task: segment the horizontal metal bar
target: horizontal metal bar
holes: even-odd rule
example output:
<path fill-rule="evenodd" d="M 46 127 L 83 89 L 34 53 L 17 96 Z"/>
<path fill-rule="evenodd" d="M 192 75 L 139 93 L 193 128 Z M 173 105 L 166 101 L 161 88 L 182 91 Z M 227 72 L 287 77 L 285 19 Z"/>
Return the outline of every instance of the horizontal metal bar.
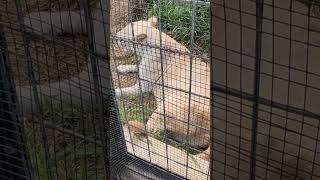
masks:
<path fill-rule="evenodd" d="M 294 107 L 276 102 L 265 98 L 259 97 L 258 100 L 259 103 L 265 105 L 270 106 L 286 111 L 300 115 L 301 115 L 319 120 L 320 122 L 320 115 L 306 110 Z M 213 89 L 211 90 L 215 91 L 233 96 L 240 98 L 242 98 L 253 102 L 255 101 L 255 97 L 251 94 L 237 90 L 232 88 L 228 88 L 217 85 L 212 85 Z"/>
<path fill-rule="evenodd" d="M 132 155 L 128 153 L 127 159 L 128 157 L 130 164 L 126 166 L 132 166 L 138 169 L 136 170 L 142 172 L 144 172 L 147 168 L 148 172 L 148 176 L 153 179 L 155 178 L 158 179 L 158 178 L 161 179 L 180 180 L 185 180 L 186 178 L 180 176 L 174 173 L 160 167 L 156 165 L 151 164 L 151 163 L 140 158 L 136 156 Z M 133 171 L 135 171 L 134 169 Z"/>

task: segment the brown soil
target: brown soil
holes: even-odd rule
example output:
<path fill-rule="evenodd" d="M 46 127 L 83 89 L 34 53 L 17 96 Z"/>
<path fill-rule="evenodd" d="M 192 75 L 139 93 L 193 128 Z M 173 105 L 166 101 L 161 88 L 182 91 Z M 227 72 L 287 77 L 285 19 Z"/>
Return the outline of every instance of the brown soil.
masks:
<path fill-rule="evenodd" d="M 75 50 L 74 45 L 86 47 L 86 38 L 80 35 L 71 36 L 57 37 L 57 40 L 63 41 L 72 47 L 67 47 L 63 45 L 55 44 L 34 39 L 30 40 L 29 47 L 32 65 L 32 69 L 36 83 L 42 83 L 62 80 L 76 75 L 83 71 L 87 63 L 87 59 L 85 54 Z M 15 2 L 14 0 L 0 0 L 0 7 L 3 11 L 0 11 L 2 17 L 1 21 L 3 21 L 6 25 L 4 29 L 7 46 L 9 52 L 9 56 L 16 84 L 21 86 L 30 84 L 29 72 L 30 66 L 28 67 L 27 55 L 25 49 L 25 43 L 23 40 L 23 34 L 15 29 L 17 29 L 17 12 Z M 38 11 L 44 11 L 50 8 L 53 10 L 57 9 L 59 3 L 63 6 L 63 0 L 57 0 L 49 6 L 48 0 L 27 0 L 27 4 L 21 4 L 23 16 L 29 12 Z M 7 26 L 12 25 L 14 26 Z"/>
<path fill-rule="evenodd" d="M 62 37 L 55 37 L 55 40 L 62 41 L 70 46 L 67 46 L 56 43 L 52 43 L 38 39 L 32 39 L 29 44 L 32 66 L 32 70 L 36 83 L 40 84 L 49 82 L 53 82 L 70 78 L 77 75 L 81 72 L 87 70 L 87 55 L 74 47 L 87 47 L 87 38 L 81 35 L 66 35 Z M 8 25 L 17 22 L 16 8 L 13 0 L 0 0 L 0 8 L 5 10 L 0 12 L 0 16 L 2 16 L 1 22 L 5 22 L 6 25 L 4 30 L 9 52 L 9 59 L 12 66 L 15 81 L 18 86 L 30 85 L 29 71 L 27 57 L 25 51 L 25 42 L 23 42 L 23 34 Z M 114 55 L 111 51 L 111 65 L 113 80 L 115 88 L 122 87 L 126 87 L 135 84 L 137 79 L 135 74 L 124 75 L 116 73 L 116 65 L 125 64 L 132 64 L 137 63 L 133 56 L 124 58 L 118 50 Z M 127 6 L 128 0 L 112 0 L 111 12 L 112 18 L 112 34 L 124 27 L 128 23 L 123 20 L 127 18 Z M 27 0 L 27 8 L 22 8 L 23 15 L 29 12 L 39 11 L 45 11 L 50 8 L 54 11 L 59 10 L 59 2 L 61 11 L 67 7 L 66 0 L 55 0 L 49 7 L 48 0 Z M 149 109 L 154 109 L 155 103 L 153 96 L 146 96 L 144 99 L 144 106 Z M 130 109 L 130 108 L 137 109 L 138 102 L 135 100 L 132 102 L 125 100 L 120 105 Z M 133 120 L 137 119 L 136 116 L 142 116 L 142 112 L 130 111 L 131 115 L 128 120 Z M 71 9 L 78 9 L 79 7 L 77 3 L 70 5 Z M 74 2 L 77 0 L 69 0 L 69 2 Z"/>
<path fill-rule="evenodd" d="M 86 69 L 87 61 L 86 55 L 78 50 L 75 50 L 74 46 L 87 47 L 86 38 L 80 35 L 69 36 L 57 37 L 58 41 L 63 41 L 72 47 L 67 47 L 63 45 L 49 43 L 42 40 L 36 40 L 32 39 L 29 45 L 34 75 L 37 83 L 43 83 L 51 81 L 63 80 L 76 75 Z M 25 51 L 25 44 L 23 41 L 23 34 L 11 27 L 5 26 L 5 35 L 9 52 L 9 57 L 12 67 L 16 83 L 19 85 L 29 85 L 29 79 L 27 57 Z M 59 0 L 51 1 L 50 5 L 47 0 L 27 0 L 27 4 L 22 4 L 22 8 L 23 16 L 29 12 L 40 11 L 45 11 L 49 9 L 53 11 L 68 9 L 68 5 L 71 10 L 79 9 L 79 4 L 77 0 L 69 0 L 69 4 L 64 0 Z M 127 0 L 112 0 L 112 9 L 111 11 L 113 19 L 112 24 L 112 33 L 114 33 L 126 25 L 127 11 Z M 0 11 L 1 21 L 6 23 L 6 25 L 17 23 L 17 14 L 15 2 L 14 0 L 0 0 L 0 7 L 3 11 Z M 135 80 L 134 76 L 121 76 L 122 86 L 132 84 Z M 122 63 L 126 63 L 126 59 L 122 59 Z M 92 5 L 94 5 L 94 0 L 92 0 Z"/>
<path fill-rule="evenodd" d="M 87 59 L 86 54 L 69 47 L 55 43 L 46 42 L 42 40 L 31 40 L 29 44 L 30 53 L 31 59 L 32 64 L 28 68 L 28 62 L 27 57 L 25 51 L 25 45 L 22 34 L 16 31 L 15 31 L 6 34 L 6 38 L 9 54 L 9 58 L 13 72 L 16 84 L 21 85 L 29 85 L 30 83 L 29 73 L 32 65 L 32 70 L 36 83 L 43 83 L 56 81 L 65 79 L 69 78 L 78 74 L 86 68 L 87 63 Z M 75 37 L 60 37 L 59 39 L 64 41 L 72 46 L 77 45 L 86 46 L 86 38 L 79 35 Z"/>

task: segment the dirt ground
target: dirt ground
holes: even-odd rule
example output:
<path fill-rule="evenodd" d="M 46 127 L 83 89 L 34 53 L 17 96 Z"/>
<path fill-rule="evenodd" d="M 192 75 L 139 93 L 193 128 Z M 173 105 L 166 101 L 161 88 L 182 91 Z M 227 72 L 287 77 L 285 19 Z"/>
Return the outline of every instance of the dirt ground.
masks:
<path fill-rule="evenodd" d="M 6 26 L 4 28 L 7 45 L 9 53 L 9 58 L 13 72 L 15 83 L 19 86 L 31 85 L 28 68 L 32 66 L 33 73 L 36 83 L 41 84 L 63 80 L 76 76 L 83 71 L 87 71 L 87 63 L 88 59 L 87 55 L 83 50 L 88 48 L 87 37 L 80 34 L 66 35 L 55 37 L 56 43 L 49 42 L 42 39 L 31 39 L 29 43 L 32 65 L 28 64 L 25 48 L 26 42 L 23 41 L 23 34 L 17 30 L 18 26 L 17 21 L 17 12 L 14 0 L 0 0 L 0 8 L 5 10 L 0 11 L 2 18 L 0 22 L 4 22 Z M 128 87 L 137 82 L 136 74 L 123 75 L 116 72 L 116 65 L 125 64 L 131 64 L 138 63 L 133 56 L 129 57 L 122 56 L 116 48 L 115 51 L 111 51 L 111 67 L 114 87 Z M 50 5 L 47 0 L 26 0 L 27 4 L 22 5 L 22 11 L 24 15 L 30 12 L 45 11 L 49 9 L 56 11 L 68 10 L 68 6 L 73 10 L 79 10 L 78 0 L 69 0 L 69 4 L 64 0 L 52 0 Z M 127 25 L 126 21 L 128 14 L 128 0 L 111 0 L 111 30 L 113 34 Z M 138 108 L 139 104 L 139 98 L 130 98 L 119 101 L 119 107 L 122 114 L 128 114 L 128 118 L 121 117 L 122 121 L 135 120 L 141 120 L 142 112 L 141 108 Z M 149 95 L 143 97 L 143 106 L 152 111 L 155 107 L 154 97 Z M 141 6 L 143 0 L 134 0 L 135 8 Z M 67 45 L 63 45 L 58 42 L 62 42 Z M 94 5 L 94 0 L 92 0 L 92 5 Z"/>
<path fill-rule="evenodd" d="M 76 35 L 59 37 L 55 38 L 59 41 L 62 41 L 70 45 L 70 47 L 65 46 L 54 43 L 45 42 L 42 40 L 30 40 L 30 57 L 31 55 L 33 69 L 37 83 L 44 83 L 65 79 L 76 75 L 86 69 L 87 59 L 86 54 L 74 48 L 74 46 L 87 48 L 86 37 L 78 34 Z M 28 67 L 23 38 L 22 34 L 18 31 L 14 30 L 18 26 L 13 26 L 4 29 L 11 63 L 14 74 L 15 80 L 18 85 L 25 85 L 29 84 Z M 50 9 L 53 11 L 64 10 L 69 6 L 71 10 L 75 10 L 79 9 L 79 3 L 75 0 L 69 0 L 69 4 L 64 0 L 59 0 L 51 1 L 52 3 L 48 3 L 48 0 L 27 0 L 26 3 L 21 5 L 23 14 L 27 14 L 28 12 L 43 11 Z M 111 0 L 111 30 L 113 34 L 122 28 L 127 24 L 126 20 L 128 15 L 128 0 Z M 17 12 L 15 2 L 14 0 L 0 0 L 0 14 L 2 17 L 1 21 L 5 22 L 7 26 L 9 26 L 17 22 Z M 134 75 L 124 76 L 120 74 L 121 84 L 122 87 L 133 84 L 136 80 Z M 126 64 L 132 60 L 129 58 L 123 58 L 117 63 L 122 64 Z M 138 0 L 134 2 L 137 7 L 141 0 Z M 115 86 L 118 87 L 119 81 L 115 79 Z M 117 76 L 113 70 L 114 77 L 118 77 Z M 114 62 L 112 62 L 113 68 L 114 71 Z M 94 5 L 94 0 L 93 0 L 92 5 Z"/>

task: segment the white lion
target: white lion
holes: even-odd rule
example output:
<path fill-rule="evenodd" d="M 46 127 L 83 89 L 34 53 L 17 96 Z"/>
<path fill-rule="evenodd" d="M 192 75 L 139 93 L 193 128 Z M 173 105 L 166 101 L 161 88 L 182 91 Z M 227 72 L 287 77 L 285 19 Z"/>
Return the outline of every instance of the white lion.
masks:
<path fill-rule="evenodd" d="M 206 148 L 209 144 L 209 135 L 208 130 L 210 121 L 209 116 L 210 69 L 207 64 L 198 59 L 188 56 L 189 50 L 184 46 L 166 34 L 161 32 L 157 28 L 157 21 L 156 17 L 152 17 L 147 20 L 132 22 L 116 34 L 114 45 L 122 48 L 124 55 L 130 51 L 136 50 L 137 55 L 141 60 L 139 65 L 122 65 L 117 67 L 118 72 L 124 73 L 135 72 L 139 73 L 139 79 L 133 86 L 114 90 L 117 96 L 139 95 L 146 92 L 153 92 L 157 100 L 157 108 L 150 117 L 147 124 L 147 128 L 150 133 L 161 131 L 165 129 L 170 132 L 172 138 L 188 144 L 194 148 Z M 85 21 L 83 16 L 84 12 L 54 12 L 50 14 L 49 12 L 40 12 L 32 13 L 24 18 L 25 25 L 31 30 L 36 33 L 52 34 L 54 35 L 69 32 L 73 33 L 78 32 L 87 33 L 85 26 Z M 97 46 L 97 52 L 103 56 L 105 53 L 105 32 L 103 17 L 106 15 L 98 11 L 93 13 L 94 21 L 93 20 L 95 41 Z M 101 8 L 99 2 L 97 6 L 97 9 Z M 162 39 L 160 40 L 160 34 Z"/>

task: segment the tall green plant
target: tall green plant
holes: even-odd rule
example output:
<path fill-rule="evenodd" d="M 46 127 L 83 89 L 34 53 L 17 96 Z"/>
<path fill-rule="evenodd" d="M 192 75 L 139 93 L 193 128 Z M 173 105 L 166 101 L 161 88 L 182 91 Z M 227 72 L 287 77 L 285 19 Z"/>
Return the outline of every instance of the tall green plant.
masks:
<path fill-rule="evenodd" d="M 192 19 L 192 4 L 178 4 L 173 2 L 169 0 L 161 0 L 160 5 L 161 29 L 179 42 L 182 43 L 193 50 L 196 50 L 202 52 L 208 52 L 209 46 L 210 37 L 209 6 L 203 5 L 197 5 L 195 17 L 194 43 L 191 47 Z M 157 16 L 157 0 L 154 0 L 150 9 L 148 13 L 148 17 Z"/>

